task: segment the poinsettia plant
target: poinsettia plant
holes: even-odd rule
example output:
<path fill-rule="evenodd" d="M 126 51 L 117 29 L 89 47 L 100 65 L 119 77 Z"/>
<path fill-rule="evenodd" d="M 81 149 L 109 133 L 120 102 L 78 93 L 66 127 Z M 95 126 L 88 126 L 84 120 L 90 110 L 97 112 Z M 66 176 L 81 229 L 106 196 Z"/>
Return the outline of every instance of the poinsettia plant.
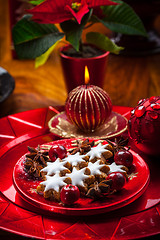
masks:
<path fill-rule="evenodd" d="M 129 5 L 121 0 L 47 0 L 30 0 L 30 2 L 33 6 L 16 24 L 13 29 L 12 34 L 15 49 L 19 58 L 24 59 L 36 59 L 37 65 L 43 64 L 59 42 L 64 40 L 71 44 L 77 52 L 83 51 L 82 33 L 84 29 L 88 28 L 95 23 L 100 23 L 112 31 L 124 34 L 146 36 L 146 32 L 140 19 Z M 92 44 L 103 50 L 118 54 L 123 48 L 118 46 L 110 39 L 105 35 L 99 32 L 87 31 L 85 42 Z"/>

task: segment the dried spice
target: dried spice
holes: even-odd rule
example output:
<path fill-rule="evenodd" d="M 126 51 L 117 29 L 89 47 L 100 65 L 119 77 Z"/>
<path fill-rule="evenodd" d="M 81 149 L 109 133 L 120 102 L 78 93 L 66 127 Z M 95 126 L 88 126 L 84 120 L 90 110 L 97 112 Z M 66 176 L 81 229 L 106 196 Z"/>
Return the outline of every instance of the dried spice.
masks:
<path fill-rule="evenodd" d="M 112 192 L 110 188 L 112 181 L 113 180 L 104 180 L 99 183 L 96 181 L 94 184 L 90 185 L 90 187 L 86 195 L 88 197 L 96 200 L 97 199 L 101 198 L 105 196 L 113 193 L 113 190 Z"/>
<path fill-rule="evenodd" d="M 106 141 L 112 146 L 114 153 L 115 153 L 121 149 L 125 149 L 125 145 L 126 147 L 128 143 L 128 138 L 124 139 L 122 136 L 119 140 L 115 139 L 114 143 L 107 139 Z M 129 150 L 129 147 L 128 148 Z"/>
<path fill-rule="evenodd" d="M 94 141 L 90 142 L 89 143 L 89 139 L 85 139 L 84 141 L 76 140 L 74 140 L 76 141 L 72 144 L 77 147 L 74 148 L 69 150 L 70 154 L 72 154 L 72 155 L 78 152 L 80 152 L 81 156 L 82 155 L 86 153 L 91 150 L 91 146 L 92 148 L 95 144 Z"/>
<path fill-rule="evenodd" d="M 46 151 L 42 151 L 40 148 L 40 146 L 38 146 L 37 149 L 36 149 L 32 147 L 28 147 L 29 153 L 25 155 L 26 159 L 25 157 L 24 167 L 26 172 L 32 177 L 37 178 L 41 178 L 43 177 L 43 173 L 41 173 L 41 169 L 45 167 L 46 166 L 46 162 L 49 160 L 48 156 L 48 152 Z"/>

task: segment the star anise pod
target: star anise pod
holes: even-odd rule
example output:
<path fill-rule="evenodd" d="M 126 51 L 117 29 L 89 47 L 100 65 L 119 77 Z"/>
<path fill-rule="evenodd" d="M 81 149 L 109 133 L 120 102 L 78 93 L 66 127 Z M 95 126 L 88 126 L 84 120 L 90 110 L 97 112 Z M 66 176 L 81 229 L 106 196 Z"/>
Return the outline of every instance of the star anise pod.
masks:
<path fill-rule="evenodd" d="M 121 149 L 125 149 L 125 145 L 126 147 L 128 143 L 128 138 L 124 139 L 121 135 L 120 139 L 117 139 L 117 137 L 114 141 L 114 143 L 112 142 L 108 139 L 106 141 L 113 147 L 114 153 L 115 153 Z M 128 149 L 130 148 L 129 146 Z"/>
<path fill-rule="evenodd" d="M 110 186 L 111 184 L 111 180 L 104 180 L 100 182 L 101 183 L 96 182 L 90 186 L 90 187 L 86 195 L 88 197 L 94 199 L 98 199 L 110 194 L 111 194 Z"/>
<path fill-rule="evenodd" d="M 39 145 L 37 149 L 36 149 L 32 147 L 28 147 L 29 153 L 25 155 L 26 158 L 24 164 L 25 171 L 32 177 L 37 178 L 39 178 L 43 177 L 41 172 L 40 170 L 46 166 L 46 162 L 48 161 L 48 153 L 47 151 L 43 151 L 39 148 L 41 147 Z"/>
<path fill-rule="evenodd" d="M 26 158 L 30 158 L 35 162 L 37 162 L 43 165 L 44 166 L 46 166 L 46 161 L 50 160 L 49 159 L 48 157 L 48 153 L 47 151 L 43 151 L 41 150 L 39 145 L 38 145 L 37 149 L 36 149 L 32 147 L 28 147 L 29 152 L 31 153 L 27 154 L 26 153 Z"/>
<path fill-rule="evenodd" d="M 38 164 L 37 162 L 33 162 L 28 172 L 29 175 L 35 178 L 40 178 L 44 176 L 41 174 L 41 169 L 43 168 L 42 165 Z"/>
<path fill-rule="evenodd" d="M 73 154 L 71 155 L 78 153 L 76 152 L 80 152 L 81 156 L 82 155 L 86 153 L 92 149 L 90 148 L 94 146 L 94 141 L 90 142 L 89 143 L 89 139 L 85 139 L 84 141 L 76 140 L 74 144 L 74 145 L 77 147 L 70 150 L 69 149 L 70 154 Z"/>

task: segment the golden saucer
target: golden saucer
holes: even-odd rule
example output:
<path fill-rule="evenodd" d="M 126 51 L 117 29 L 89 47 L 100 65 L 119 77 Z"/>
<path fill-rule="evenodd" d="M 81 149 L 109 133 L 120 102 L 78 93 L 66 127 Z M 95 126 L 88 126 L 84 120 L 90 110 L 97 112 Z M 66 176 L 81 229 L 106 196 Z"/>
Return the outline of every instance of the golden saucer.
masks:
<path fill-rule="evenodd" d="M 48 124 L 50 131 L 51 132 L 56 135 L 60 136 L 64 138 L 92 138 L 103 139 L 116 137 L 118 136 L 127 130 L 128 121 L 125 117 L 118 113 L 114 112 L 112 112 L 110 116 L 105 123 L 98 128 L 93 132 L 87 133 L 83 132 L 70 122 L 65 113 L 66 112 L 62 112 L 52 117 L 48 123 Z"/>

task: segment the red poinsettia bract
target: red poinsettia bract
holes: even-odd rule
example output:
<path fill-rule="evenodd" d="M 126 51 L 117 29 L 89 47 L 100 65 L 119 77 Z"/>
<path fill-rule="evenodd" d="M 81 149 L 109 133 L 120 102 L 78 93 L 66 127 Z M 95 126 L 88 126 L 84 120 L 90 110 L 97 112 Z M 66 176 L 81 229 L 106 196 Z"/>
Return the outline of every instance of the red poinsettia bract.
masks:
<path fill-rule="evenodd" d="M 36 6 L 32 9 L 31 9 L 27 11 L 33 15 L 33 20 L 34 20 L 41 23 L 50 23 L 52 24 L 64 22 L 64 21 L 72 19 L 74 17 L 77 21 L 80 24 L 83 17 L 89 10 L 91 8 L 96 8 L 101 6 L 110 5 L 116 5 L 118 4 L 109 0 L 47 0 Z"/>

